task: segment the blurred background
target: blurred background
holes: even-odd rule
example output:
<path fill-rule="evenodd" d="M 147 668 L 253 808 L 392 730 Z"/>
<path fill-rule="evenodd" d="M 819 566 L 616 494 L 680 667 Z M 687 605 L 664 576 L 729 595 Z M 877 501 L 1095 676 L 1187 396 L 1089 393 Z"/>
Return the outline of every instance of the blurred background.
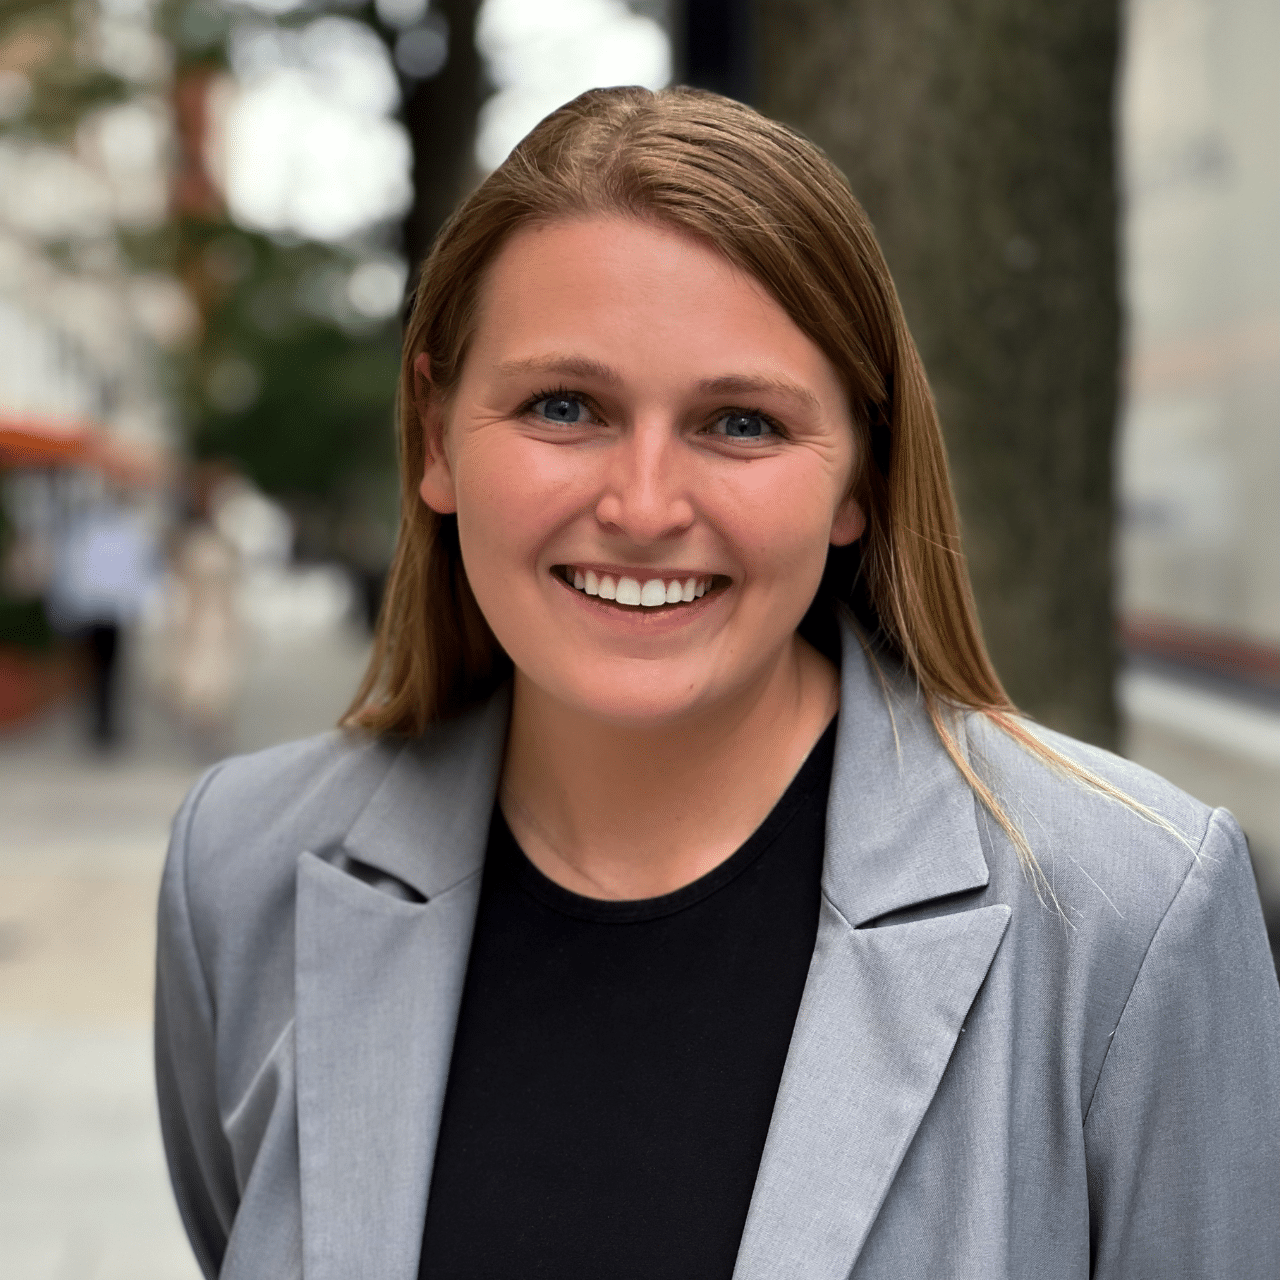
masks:
<path fill-rule="evenodd" d="M 185 1280 L 196 1275 L 169 1198 L 151 1097 L 149 1030 L 154 898 L 171 812 L 207 762 L 332 726 L 361 675 L 396 525 L 393 415 L 400 319 L 412 272 L 449 209 L 546 112 L 592 85 L 694 83 L 736 96 L 804 130 L 844 168 L 876 224 L 939 396 L 987 638 L 1014 697 L 1040 720 L 1133 756 L 1207 801 L 1231 807 L 1248 832 L 1267 911 L 1280 905 L 1280 158 L 1279 9 L 1266 0 L 446 0 L 4 0 L 0 11 L 0 1275 Z"/>

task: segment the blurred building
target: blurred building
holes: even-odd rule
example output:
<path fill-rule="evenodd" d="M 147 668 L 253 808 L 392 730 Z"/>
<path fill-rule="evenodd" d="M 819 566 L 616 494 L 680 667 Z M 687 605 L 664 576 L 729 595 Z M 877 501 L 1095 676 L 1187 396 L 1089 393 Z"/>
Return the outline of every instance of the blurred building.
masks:
<path fill-rule="evenodd" d="M 176 425 L 163 389 L 162 352 L 191 336 L 197 317 L 181 284 L 146 260 L 145 245 L 167 217 L 170 114 L 164 98 L 170 65 L 166 47 L 153 31 L 150 5 L 105 2 L 95 6 L 48 0 L 0 9 L 0 725 L 21 721 L 64 691 L 70 675 L 66 655 L 54 655 L 45 607 L 66 533 L 91 510 L 104 510 L 112 487 L 149 495 L 151 523 L 161 514 L 158 489 Z"/>
<path fill-rule="evenodd" d="M 153 234 L 167 218 L 172 117 L 165 99 L 170 69 L 166 46 L 154 34 L 148 5 L 112 4 L 79 7 L 54 0 L 44 6 L 23 5 L 4 15 L 0 38 L 0 414 L 49 421 L 94 419 L 116 434 L 152 444 L 168 441 L 173 426 L 155 375 L 154 350 L 189 338 L 196 318 L 189 299 L 175 279 L 141 265 L 124 246 Z"/>
<path fill-rule="evenodd" d="M 1280 9 L 1270 0 L 1128 0 L 1126 71 L 1121 105 L 1126 203 L 1126 295 L 1129 317 L 1128 387 L 1121 446 L 1122 523 L 1119 550 L 1122 622 L 1130 660 L 1121 688 L 1131 754 L 1204 799 L 1231 807 L 1250 835 L 1264 895 L 1280 903 L 1280 153 L 1274 140 L 1280 93 L 1274 58 L 1280 46 Z"/>

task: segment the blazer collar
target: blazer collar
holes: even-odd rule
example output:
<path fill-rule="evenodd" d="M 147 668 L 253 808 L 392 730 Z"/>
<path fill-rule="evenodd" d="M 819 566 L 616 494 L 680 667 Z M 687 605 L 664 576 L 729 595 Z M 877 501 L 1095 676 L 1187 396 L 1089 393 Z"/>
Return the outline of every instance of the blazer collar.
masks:
<path fill-rule="evenodd" d="M 506 685 L 483 706 L 462 717 L 434 726 L 420 739 L 403 747 L 380 785 L 353 824 L 342 844 L 351 857 L 406 883 L 429 901 L 481 868 L 498 783 L 510 711 L 510 688 Z"/>
<path fill-rule="evenodd" d="M 919 689 L 897 664 L 875 656 L 851 621 L 842 620 L 841 710 L 828 810 L 824 889 L 831 902 L 854 928 L 891 912 L 945 896 L 985 886 L 990 877 L 978 834 L 974 795 L 946 751 L 928 715 Z M 957 723 L 958 743 L 964 751 L 963 727 Z"/>

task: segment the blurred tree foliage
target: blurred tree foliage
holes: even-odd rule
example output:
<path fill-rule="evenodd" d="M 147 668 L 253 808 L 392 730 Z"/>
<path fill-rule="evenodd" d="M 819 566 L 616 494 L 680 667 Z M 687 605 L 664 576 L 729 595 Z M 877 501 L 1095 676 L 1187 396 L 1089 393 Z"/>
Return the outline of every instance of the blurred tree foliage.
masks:
<path fill-rule="evenodd" d="M 212 0 L 165 0 L 159 20 L 176 53 L 175 102 L 180 149 L 177 199 L 160 254 L 196 301 L 203 321 L 199 343 L 177 363 L 178 395 L 195 458 L 232 464 L 290 509 L 298 525 L 299 551 L 305 556 L 342 558 L 369 569 L 388 555 L 395 512 L 393 405 L 399 365 L 399 328 L 395 320 L 378 321 L 359 315 L 348 299 L 347 282 L 363 260 L 394 245 L 395 228 L 375 228 L 347 244 L 327 244 L 236 227 L 214 194 L 200 190 L 201 143 L 185 113 L 212 76 L 225 70 L 233 12 Z M 311 5 L 277 19 L 285 27 L 314 20 L 325 6 Z M 348 17 L 371 19 L 373 6 L 333 5 Z"/>
<path fill-rule="evenodd" d="M 1027 0 L 760 0 L 757 8 L 760 107 L 812 136 L 844 171 L 875 224 L 937 396 L 955 480 L 978 605 L 991 653 L 1013 699 L 1042 722 L 1106 746 L 1115 744 L 1115 646 L 1112 618 L 1112 457 L 1120 350 L 1113 112 L 1119 16 L 1116 0 L 1045 4 Z"/>
<path fill-rule="evenodd" d="M 83 25 L 80 0 L 5 0 L 0 9 L 0 69 L 25 76 L 30 84 L 30 97 L 22 111 L 0 125 L 7 134 L 61 144 L 71 141 L 81 120 L 89 111 L 127 98 L 129 89 L 125 82 L 82 55 Z"/>
<path fill-rule="evenodd" d="M 347 300 L 347 283 L 369 250 L 398 250 L 415 265 L 436 229 L 475 176 L 471 153 L 481 86 L 473 33 L 478 0 L 443 0 L 430 6 L 430 20 L 448 32 L 448 57 L 437 73 L 418 79 L 398 68 L 403 100 L 401 111 L 413 148 L 415 201 L 402 226 L 375 227 L 351 244 L 323 244 L 258 234 L 232 225 L 219 204 L 181 198 L 162 253 L 197 301 L 204 323 L 199 345 L 180 365 L 180 395 L 195 456 L 231 462 L 289 507 L 298 520 L 302 554 L 344 557 L 367 570 L 389 555 L 396 503 L 393 407 L 399 364 L 399 324 L 361 318 Z M 175 92 L 180 142 L 179 177 L 200 164 L 184 121 L 183 87 L 225 70 L 234 12 L 215 0 L 163 0 L 158 21 L 176 51 Z M 300 27 L 328 10 L 370 25 L 393 59 L 399 29 L 380 20 L 374 3 L 318 0 L 274 19 L 282 27 Z"/>
<path fill-rule="evenodd" d="M 285 244 L 231 226 L 193 223 L 180 227 L 185 282 L 201 301 L 205 319 L 204 337 L 188 363 L 186 407 L 194 425 L 193 446 L 198 457 L 234 459 L 263 489 L 299 506 L 330 506 L 337 516 L 350 506 L 382 498 L 381 478 L 394 467 L 392 409 L 399 366 L 399 332 L 395 322 L 371 323 L 356 315 L 346 298 L 346 286 L 356 262 L 335 247 L 306 242 Z"/>

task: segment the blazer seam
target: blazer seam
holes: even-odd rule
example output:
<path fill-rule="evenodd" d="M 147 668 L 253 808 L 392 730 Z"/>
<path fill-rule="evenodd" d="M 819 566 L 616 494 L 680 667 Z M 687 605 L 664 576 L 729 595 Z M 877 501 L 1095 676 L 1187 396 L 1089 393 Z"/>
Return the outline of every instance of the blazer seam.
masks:
<path fill-rule="evenodd" d="M 224 1134 L 235 1127 L 258 1091 L 260 1083 L 266 1074 L 275 1064 L 275 1058 L 288 1038 L 294 1034 L 296 1025 L 296 1011 L 287 1021 L 259 1064 L 250 1081 L 223 1123 Z"/>
<path fill-rule="evenodd" d="M 462 876 L 431 896 L 427 901 L 431 903 L 437 902 L 446 896 L 459 890 L 473 880 L 482 875 L 484 868 L 483 860 L 480 865 L 466 872 Z"/>
<path fill-rule="evenodd" d="M 1148 941 L 1112 1031 L 1109 1036 L 1106 1050 L 1097 1072 L 1092 1090 L 1082 1116 L 1082 1127 L 1086 1125 L 1112 1049 L 1153 945 L 1170 913 L 1180 898 L 1193 870 L 1200 865 L 1202 851 L 1214 827 L 1218 809 L 1210 811 L 1208 822 L 1176 890 L 1170 899 Z"/>
<path fill-rule="evenodd" d="M 209 770 L 193 791 L 179 844 L 181 855 L 179 862 L 181 877 L 181 899 L 186 928 L 189 935 L 199 974 L 204 1001 L 209 1014 L 211 1030 L 216 1019 L 212 989 L 205 963 L 196 935 L 190 903 L 188 855 L 191 835 L 198 809 L 212 783 L 225 766 L 225 760 Z"/>
<path fill-rule="evenodd" d="M 856 926 L 854 926 L 845 914 L 839 907 L 828 892 L 825 885 L 821 885 L 820 890 L 822 900 L 826 902 L 835 913 L 842 923 L 851 931 L 856 931 Z"/>

